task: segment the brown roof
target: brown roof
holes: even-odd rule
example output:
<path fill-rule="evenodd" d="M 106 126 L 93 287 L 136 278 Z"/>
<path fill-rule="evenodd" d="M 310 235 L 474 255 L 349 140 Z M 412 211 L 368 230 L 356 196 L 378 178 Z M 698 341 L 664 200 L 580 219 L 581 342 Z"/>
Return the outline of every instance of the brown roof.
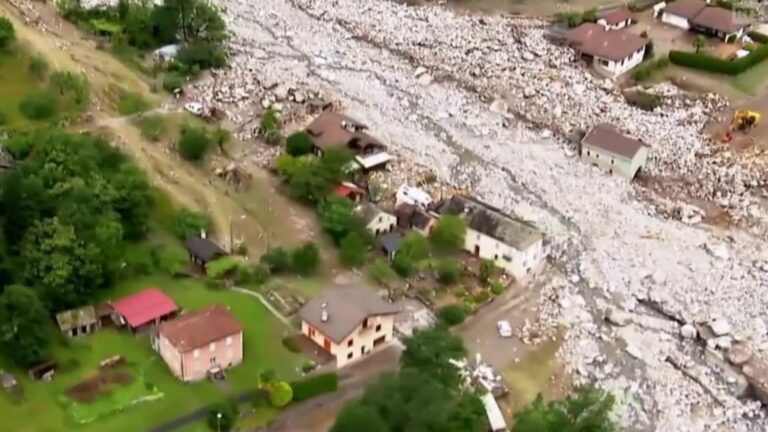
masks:
<path fill-rule="evenodd" d="M 664 12 L 682 17 L 688 19 L 692 19 L 708 6 L 704 0 L 677 0 L 666 5 Z"/>
<path fill-rule="evenodd" d="M 186 352 L 203 347 L 211 343 L 242 332 L 243 328 L 224 305 L 215 305 L 210 307 L 191 313 L 179 317 L 161 324 L 158 331 L 163 336 L 180 352 Z"/>
<path fill-rule="evenodd" d="M 327 289 L 304 305 L 298 313 L 300 318 L 325 336 L 337 343 L 341 342 L 359 326 L 365 318 L 373 316 L 394 314 L 398 312 L 399 308 L 392 304 L 385 301 L 372 290 L 364 287 L 335 287 Z M 323 313 L 325 309 L 327 319 L 323 322 Z"/>
<path fill-rule="evenodd" d="M 707 7 L 690 20 L 694 25 L 703 27 L 726 33 L 732 33 L 752 24 L 744 18 L 737 16 L 731 11 L 718 7 Z"/>
<path fill-rule="evenodd" d="M 605 11 L 601 11 L 598 15 L 599 19 L 603 19 L 610 25 L 614 25 L 628 20 L 632 18 L 631 12 L 625 7 L 621 7 Z"/>
<path fill-rule="evenodd" d="M 647 145 L 640 141 L 626 136 L 620 132 L 613 126 L 608 124 L 598 124 L 592 128 L 582 141 L 581 143 L 604 150 L 617 155 L 631 159 L 640 149 Z"/>
<path fill-rule="evenodd" d="M 586 54 L 615 61 L 619 61 L 631 55 L 645 46 L 649 42 L 641 37 L 623 30 L 608 31 L 603 26 L 593 23 L 584 23 L 576 28 L 569 31 L 566 35 L 566 39 L 577 49 Z"/>
<path fill-rule="evenodd" d="M 306 129 L 312 140 L 314 145 L 322 149 L 326 149 L 339 146 L 348 146 L 354 150 L 362 151 L 365 147 L 370 146 L 385 147 L 378 140 L 363 131 L 368 128 L 365 125 L 343 114 L 329 111 L 325 111 L 313 120 Z"/>

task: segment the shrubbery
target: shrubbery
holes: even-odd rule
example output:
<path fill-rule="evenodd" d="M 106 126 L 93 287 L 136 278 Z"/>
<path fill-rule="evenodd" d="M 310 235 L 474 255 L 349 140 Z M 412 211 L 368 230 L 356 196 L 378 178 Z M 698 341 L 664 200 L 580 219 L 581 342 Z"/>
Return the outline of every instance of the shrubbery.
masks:
<path fill-rule="evenodd" d="M 706 54 L 694 53 L 673 50 L 669 52 L 669 59 L 673 64 L 706 71 L 730 75 L 736 75 L 742 73 L 761 62 L 768 59 L 768 44 L 764 44 L 747 55 L 741 58 L 731 61 L 720 59 Z"/>
<path fill-rule="evenodd" d="M 174 93 L 174 92 L 183 88 L 185 82 L 185 78 L 181 75 L 176 73 L 169 73 L 164 76 L 162 85 L 164 90 L 170 93 Z"/>
<path fill-rule="evenodd" d="M 152 141 L 158 141 L 165 132 L 166 128 L 164 119 L 162 117 L 155 115 L 150 115 L 146 116 L 142 116 L 139 120 L 139 127 L 144 137 Z"/>
<path fill-rule="evenodd" d="M 338 384 L 338 375 L 335 373 L 326 373 L 316 375 L 289 383 L 293 391 L 293 400 L 297 402 L 309 399 L 319 395 L 336 391 Z"/>
<path fill-rule="evenodd" d="M 55 95 L 50 90 L 41 90 L 28 94 L 19 104 L 19 111 L 26 117 L 33 120 L 42 120 L 51 118 L 57 113 L 57 103 Z"/>
<path fill-rule="evenodd" d="M 652 111 L 656 108 L 661 105 L 661 98 L 658 96 L 647 92 L 641 91 L 634 91 L 625 93 L 625 98 L 629 104 L 637 107 L 643 110 L 648 111 Z"/>
<path fill-rule="evenodd" d="M 653 73 L 657 70 L 663 69 L 669 65 L 669 59 L 666 57 L 663 57 L 650 61 L 645 64 L 640 66 L 634 70 L 632 76 L 634 81 L 638 82 L 643 81 L 651 77 Z"/>
<path fill-rule="evenodd" d="M 178 152 L 185 160 L 196 161 L 202 160 L 210 148 L 212 143 L 211 137 L 210 137 L 205 129 L 191 126 L 182 127 L 181 136 L 178 143 Z"/>
<path fill-rule="evenodd" d="M 442 308 L 438 311 L 438 317 L 449 326 L 457 325 L 463 322 L 466 318 L 467 312 L 463 305 L 453 304 L 454 305 L 449 305 Z"/>

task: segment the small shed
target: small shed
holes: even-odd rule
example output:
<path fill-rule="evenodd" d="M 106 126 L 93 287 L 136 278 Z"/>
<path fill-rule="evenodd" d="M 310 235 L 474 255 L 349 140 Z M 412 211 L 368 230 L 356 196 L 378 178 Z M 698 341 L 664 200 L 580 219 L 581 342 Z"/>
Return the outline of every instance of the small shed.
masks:
<path fill-rule="evenodd" d="M 354 202 L 360 202 L 365 195 L 365 190 L 352 183 L 348 182 L 342 182 L 334 188 L 333 193 L 337 196 L 349 199 Z"/>
<path fill-rule="evenodd" d="M 395 255 L 399 249 L 401 241 L 401 237 L 399 234 L 392 232 L 379 236 L 376 241 L 378 249 L 387 256 L 390 261 L 394 260 Z"/>
<path fill-rule="evenodd" d="M 186 248 L 190 257 L 190 261 L 199 267 L 204 271 L 206 270 L 206 266 L 209 262 L 221 257 L 229 254 L 218 245 L 208 238 L 194 237 L 188 237 L 185 243 Z"/>
<path fill-rule="evenodd" d="M 161 47 L 152 52 L 155 59 L 165 62 L 171 61 L 176 57 L 178 53 L 180 48 L 178 44 L 169 44 Z"/>
<path fill-rule="evenodd" d="M 149 288 L 118 300 L 112 303 L 113 313 L 113 320 L 118 324 L 122 326 L 126 326 L 135 331 L 147 326 L 155 325 L 161 322 L 174 317 L 178 311 L 178 307 L 173 300 L 160 290 L 155 288 Z"/>
<path fill-rule="evenodd" d="M 100 321 L 97 315 L 94 307 L 89 305 L 80 308 L 64 311 L 56 314 L 56 321 L 61 331 L 69 337 L 75 337 L 87 335 L 97 331 L 100 327 Z"/>

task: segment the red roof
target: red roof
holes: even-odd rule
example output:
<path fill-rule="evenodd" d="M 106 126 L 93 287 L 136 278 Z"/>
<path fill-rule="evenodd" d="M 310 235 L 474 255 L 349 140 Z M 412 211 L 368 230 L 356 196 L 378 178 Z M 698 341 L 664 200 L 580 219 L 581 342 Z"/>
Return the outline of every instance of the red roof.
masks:
<path fill-rule="evenodd" d="M 608 25 L 615 25 L 626 21 L 632 18 L 631 12 L 625 7 L 620 7 L 608 11 L 604 11 L 599 13 L 599 18 L 605 20 Z"/>
<path fill-rule="evenodd" d="M 157 288 L 149 288 L 111 303 L 114 310 L 125 318 L 131 328 L 135 328 L 176 311 L 178 308 L 174 301 Z"/>
<path fill-rule="evenodd" d="M 353 190 L 351 188 L 344 185 L 337 185 L 334 190 L 334 194 L 343 197 L 348 197 L 353 194 Z"/>

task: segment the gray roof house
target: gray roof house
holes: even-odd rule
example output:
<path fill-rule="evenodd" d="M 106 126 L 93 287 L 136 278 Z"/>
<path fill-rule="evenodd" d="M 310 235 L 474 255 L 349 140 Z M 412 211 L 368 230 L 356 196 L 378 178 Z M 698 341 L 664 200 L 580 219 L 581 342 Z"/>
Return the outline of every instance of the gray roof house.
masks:
<path fill-rule="evenodd" d="M 646 165 L 649 147 L 641 141 L 627 136 L 619 131 L 616 127 L 605 123 L 596 125 L 586 134 L 581 143 L 581 152 L 580 156 L 583 161 L 602 168 L 611 174 L 618 174 L 630 180 Z"/>
<path fill-rule="evenodd" d="M 397 306 L 384 300 L 372 290 L 364 287 L 345 286 L 328 288 L 304 305 L 298 313 L 302 323 L 302 333 L 315 343 L 336 357 L 337 365 L 340 367 L 369 353 L 376 347 L 391 340 L 394 327 L 394 315 L 400 311 Z"/>
<path fill-rule="evenodd" d="M 374 236 L 393 231 L 397 223 L 397 218 L 393 215 L 386 212 L 374 204 L 369 202 L 367 202 L 360 205 L 357 209 L 357 211 L 368 229 Z"/>
<path fill-rule="evenodd" d="M 395 255 L 399 249 L 401 241 L 401 236 L 396 233 L 387 233 L 376 238 L 376 244 L 379 249 L 382 253 L 386 254 L 389 260 L 393 260 Z"/>
<path fill-rule="evenodd" d="M 441 216 L 452 215 L 460 217 L 466 221 L 467 227 L 464 249 L 478 257 L 491 260 L 510 275 L 520 278 L 528 274 L 540 264 L 545 257 L 543 250 L 543 243 L 544 235 L 535 225 L 523 219 L 513 216 L 487 204 L 473 198 L 462 195 L 455 195 L 439 205 L 436 212 Z"/>

